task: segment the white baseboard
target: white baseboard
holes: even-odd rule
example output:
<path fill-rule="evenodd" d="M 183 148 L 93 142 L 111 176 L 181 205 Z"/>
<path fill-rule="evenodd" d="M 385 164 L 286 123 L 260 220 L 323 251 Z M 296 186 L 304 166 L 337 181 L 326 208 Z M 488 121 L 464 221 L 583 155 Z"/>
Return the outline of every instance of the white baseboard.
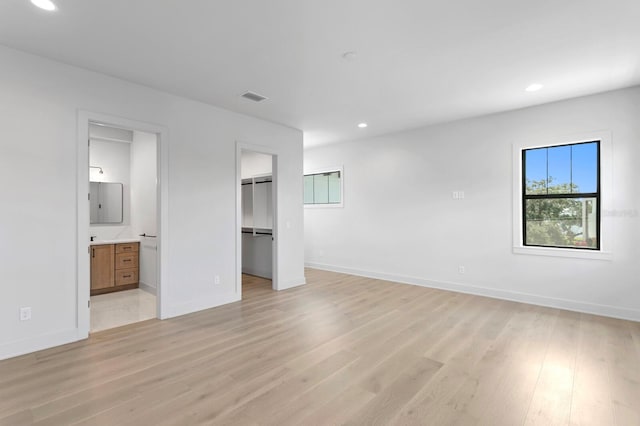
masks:
<path fill-rule="evenodd" d="M 436 281 L 413 277 L 386 273 L 312 262 L 305 262 L 306 267 L 359 276 L 427 287 L 506 300 L 585 313 L 640 322 L 640 311 L 627 308 L 550 297 L 518 292 L 450 282 Z"/>
<path fill-rule="evenodd" d="M 180 304 L 177 304 L 168 306 L 162 310 L 163 314 L 161 319 L 166 319 L 184 315 L 200 311 L 235 302 L 240 301 L 241 297 L 239 294 L 233 293 L 231 294 L 217 296 L 212 300 L 195 300 Z"/>
<path fill-rule="evenodd" d="M 156 287 L 140 281 L 139 284 L 139 288 L 144 291 L 154 295 L 157 295 L 157 289 Z"/>
<path fill-rule="evenodd" d="M 79 336 L 77 329 L 71 329 L 33 337 L 0 345 L 0 360 L 11 358 L 62 345 L 82 340 Z"/>
<path fill-rule="evenodd" d="M 279 282 L 278 291 L 285 290 L 296 287 L 301 286 L 306 284 L 306 278 L 304 277 L 303 277 L 295 279 L 286 281 L 287 282 Z"/>
<path fill-rule="evenodd" d="M 246 266 L 242 266 L 242 273 L 264 278 L 268 279 L 272 279 L 272 274 L 270 269 L 268 270 L 263 270 Z"/>

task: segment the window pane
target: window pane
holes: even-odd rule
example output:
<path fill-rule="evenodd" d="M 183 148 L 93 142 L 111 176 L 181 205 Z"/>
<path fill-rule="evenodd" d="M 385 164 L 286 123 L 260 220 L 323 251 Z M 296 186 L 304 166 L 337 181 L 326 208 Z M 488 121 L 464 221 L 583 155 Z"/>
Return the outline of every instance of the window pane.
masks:
<path fill-rule="evenodd" d="M 548 148 L 547 156 L 548 154 L 548 193 L 563 194 L 575 192 L 577 191 L 572 191 L 571 182 L 571 156 L 572 146 L 567 146 L 560 146 Z"/>
<path fill-rule="evenodd" d="M 304 176 L 304 204 L 313 204 L 314 196 L 313 186 L 314 182 L 313 175 L 308 175 Z"/>
<path fill-rule="evenodd" d="M 537 149 L 525 150 L 525 162 L 526 184 L 526 194 L 546 194 L 547 166 L 547 148 L 541 148 Z"/>
<path fill-rule="evenodd" d="M 340 172 L 336 171 L 329 174 L 328 180 L 329 190 L 328 199 L 329 203 L 341 203 L 340 184 Z"/>
<path fill-rule="evenodd" d="M 322 174 L 313 175 L 314 181 L 314 204 L 327 204 L 329 199 L 328 197 L 329 189 L 329 180 L 327 175 Z"/>
<path fill-rule="evenodd" d="M 574 186 L 574 192 L 591 193 L 597 192 L 597 186 L 598 142 L 577 144 L 572 146 L 572 178 Z"/>
<path fill-rule="evenodd" d="M 597 248 L 597 228 L 596 224 L 597 212 L 596 198 L 561 198 L 559 199 L 525 199 L 526 233 L 526 245 Z"/>
<path fill-rule="evenodd" d="M 576 245 L 592 248 L 597 248 L 598 244 L 597 237 L 598 239 L 597 228 L 597 215 L 598 207 L 596 198 L 586 198 L 582 200 L 583 204 L 583 211 L 581 227 L 581 233 L 576 240 Z"/>

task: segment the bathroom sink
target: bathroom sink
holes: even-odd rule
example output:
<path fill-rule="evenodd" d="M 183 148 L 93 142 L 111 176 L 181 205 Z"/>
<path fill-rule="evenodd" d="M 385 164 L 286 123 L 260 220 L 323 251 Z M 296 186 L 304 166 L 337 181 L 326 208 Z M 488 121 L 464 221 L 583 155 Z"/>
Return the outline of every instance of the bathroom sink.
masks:
<path fill-rule="evenodd" d="M 98 239 L 90 242 L 90 245 L 117 244 L 124 243 L 136 242 L 140 242 L 139 238 L 130 237 L 132 238 L 128 238 L 106 239 Z"/>

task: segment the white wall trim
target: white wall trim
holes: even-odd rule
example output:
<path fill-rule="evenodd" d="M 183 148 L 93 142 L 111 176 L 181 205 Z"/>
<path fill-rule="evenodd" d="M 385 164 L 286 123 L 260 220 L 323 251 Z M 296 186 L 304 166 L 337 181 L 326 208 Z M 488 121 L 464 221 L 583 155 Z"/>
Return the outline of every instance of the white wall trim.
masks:
<path fill-rule="evenodd" d="M 272 258 L 272 287 L 275 291 L 281 289 L 279 281 L 280 269 L 279 242 L 281 235 L 279 229 L 279 217 L 278 213 L 280 200 L 278 187 L 279 177 L 278 157 L 280 153 L 278 149 L 272 147 L 252 144 L 240 141 L 236 141 L 236 283 L 235 290 L 238 295 L 242 295 L 242 186 L 241 188 L 242 177 L 241 173 L 242 167 L 242 150 L 252 151 L 268 155 L 272 155 L 272 178 L 273 216 L 272 235 L 274 239 L 273 243 Z"/>
<path fill-rule="evenodd" d="M 57 332 L 41 335 L 26 339 L 10 342 L 0 346 L 0 360 L 11 358 L 62 345 L 74 342 L 83 339 L 78 334 L 78 329 L 70 329 Z"/>
<path fill-rule="evenodd" d="M 270 275 L 270 271 L 258 268 L 248 267 L 246 266 L 242 268 L 242 273 L 264 278 L 269 279 L 271 279 Z"/>
<path fill-rule="evenodd" d="M 157 312 L 160 319 L 169 318 L 165 315 L 168 292 L 168 258 L 169 248 L 168 215 L 169 208 L 168 177 L 169 132 L 167 127 L 112 115 L 82 110 L 78 110 L 77 119 L 77 208 L 76 212 L 77 230 L 76 282 L 77 294 L 77 340 L 87 338 L 90 330 L 90 312 L 87 302 L 90 296 L 90 271 L 88 255 L 89 235 L 90 222 L 87 195 L 89 191 L 89 174 L 87 165 L 89 161 L 89 150 L 88 143 L 90 122 L 97 122 L 125 129 L 142 131 L 157 134 L 157 164 L 158 182 L 157 187 L 158 235 L 157 248 L 159 258 L 157 276 Z"/>
<path fill-rule="evenodd" d="M 505 300 L 584 313 L 640 322 L 640 311 L 638 310 L 558 298 L 553 298 L 526 293 L 503 290 L 458 283 L 428 280 L 422 278 L 386 273 L 312 262 L 305 262 L 306 267 L 389 281 L 426 287 Z"/>
<path fill-rule="evenodd" d="M 217 296 L 214 300 L 207 299 L 199 300 L 195 300 L 184 303 L 165 306 L 165 318 L 171 318 L 184 315 L 191 314 L 198 311 L 202 311 L 231 303 L 237 302 L 241 300 L 240 294 L 231 293 L 231 294 Z"/>
<path fill-rule="evenodd" d="M 329 203 L 323 204 L 305 204 L 303 199 L 303 205 L 305 209 L 324 208 L 344 208 L 344 165 L 339 166 L 330 166 L 311 169 L 303 171 L 303 176 L 315 174 L 335 172 L 336 171 L 340 172 L 340 203 L 330 204 Z"/>
<path fill-rule="evenodd" d="M 561 257 L 582 259 L 605 260 L 612 260 L 614 255 L 610 252 L 588 250 L 542 247 L 522 246 L 524 247 L 513 247 L 513 253 L 515 254 L 534 255 L 556 257 Z"/>
<path fill-rule="evenodd" d="M 611 218 L 604 213 L 612 209 L 613 201 L 613 183 L 612 139 L 610 130 L 599 130 L 574 134 L 520 140 L 512 145 L 513 195 L 513 253 L 518 254 L 602 260 L 612 260 L 613 256 L 611 249 L 613 245 L 613 229 Z M 522 151 L 526 149 L 593 141 L 600 141 L 600 220 L 600 250 L 565 249 L 559 248 L 524 246 L 522 231 L 522 187 Z"/>
<path fill-rule="evenodd" d="M 280 291 L 289 289 L 305 285 L 306 283 L 306 278 L 304 277 L 300 277 L 302 278 L 297 278 L 280 284 L 282 285 L 277 289 Z"/>
<path fill-rule="evenodd" d="M 155 286 L 151 285 L 148 284 L 141 281 L 139 283 L 139 288 L 144 291 L 151 294 L 156 295 L 157 295 L 157 289 Z"/>

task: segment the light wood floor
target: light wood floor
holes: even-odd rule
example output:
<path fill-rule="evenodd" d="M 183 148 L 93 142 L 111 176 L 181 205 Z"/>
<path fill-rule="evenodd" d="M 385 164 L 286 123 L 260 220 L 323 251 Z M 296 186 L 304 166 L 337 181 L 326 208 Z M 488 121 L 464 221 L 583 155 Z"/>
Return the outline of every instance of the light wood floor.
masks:
<path fill-rule="evenodd" d="M 91 335 L 88 340 L 0 362 L 0 424 L 15 425 L 29 424 L 172 425 L 213 424 L 332 425 L 336 424 L 501 425 L 640 425 L 640 323 L 618 320 L 307 269 L 308 286 L 274 293 L 268 282 L 248 277 L 242 302 L 166 321 L 152 320 Z"/>

